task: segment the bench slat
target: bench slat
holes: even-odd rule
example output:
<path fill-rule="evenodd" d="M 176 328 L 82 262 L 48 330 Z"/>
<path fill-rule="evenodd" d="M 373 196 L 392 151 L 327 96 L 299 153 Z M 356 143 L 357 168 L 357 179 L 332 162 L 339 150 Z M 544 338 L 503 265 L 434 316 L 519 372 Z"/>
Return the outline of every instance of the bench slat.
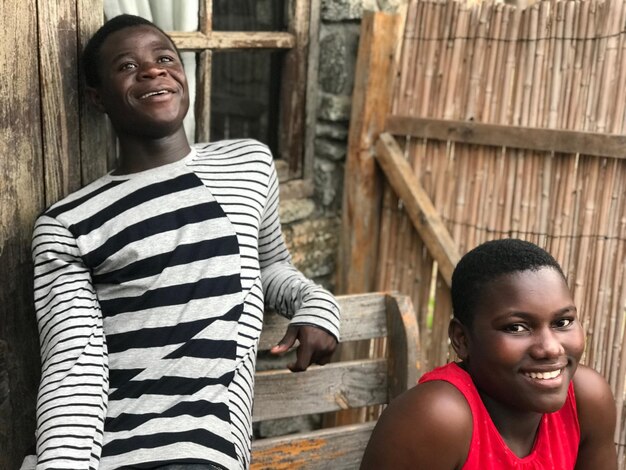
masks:
<path fill-rule="evenodd" d="M 253 418 L 254 422 L 265 420 L 297 416 L 379 404 L 388 403 L 387 384 L 387 359 L 367 359 L 369 360 L 349 361 L 329 364 L 321 367 L 311 366 L 306 373 L 293 373 L 287 370 L 257 372 L 255 382 L 255 398 Z"/>
<path fill-rule="evenodd" d="M 326 470 L 330 468 L 337 470 L 358 468 L 364 451 L 374 426 L 376 422 L 368 422 L 360 424 L 336 427 L 289 436 L 263 439 L 252 443 L 252 455 L 251 470 L 295 470 L 299 469 L 316 470 Z"/>
<path fill-rule="evenodd" d="M 341 325 L 340 332 L 342 342 L 382 337 L 387 335 L 385 297 L 383 293 L 366 294 L 339 296 L 337 297 L 341 310 Z M 265 315 L 263 329 L 259 344 L 260 351 L 269 349 L 280 341 L 285 334 L 289 321 L 283 317 L 272 312 Z"/>

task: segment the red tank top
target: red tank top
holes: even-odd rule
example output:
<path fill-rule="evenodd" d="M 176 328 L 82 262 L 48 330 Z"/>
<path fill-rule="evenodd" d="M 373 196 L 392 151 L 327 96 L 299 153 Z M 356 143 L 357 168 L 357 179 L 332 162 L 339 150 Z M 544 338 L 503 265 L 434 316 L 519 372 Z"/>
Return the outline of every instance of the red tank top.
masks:
<path fill-rule="evenodd" d="M 465 397 L 470 407 L 473 418 L 473 430 L 468 457 L 462 469 L 467 470 L 570 470 L 575 468 L 580 438 L 580 433 L 573 384 L 569 385 L 567 398 L 563 407 L 558 412 L 543 414 L 533 449 L 529 455 L 521 459 L 508 448 L 491 419 L 469 374 L 455 363 L 450 363 L 423 375 L 419 383 L 436 380 L 444 380 L 456 387 Z"/>

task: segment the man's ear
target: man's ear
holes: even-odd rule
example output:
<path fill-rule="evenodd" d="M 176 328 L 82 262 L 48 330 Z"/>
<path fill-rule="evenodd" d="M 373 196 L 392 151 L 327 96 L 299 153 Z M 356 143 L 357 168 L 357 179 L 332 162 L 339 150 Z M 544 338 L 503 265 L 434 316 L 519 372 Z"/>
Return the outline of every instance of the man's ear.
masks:
<path fill-rule="evenodd" d="M 467 361 L 469 356 L 468 335 L 467 327 L 461 323 L 458 319 L 454 318 L 449 322 L 448 334 L 452 345 L 458 357 L 463 361 Z"/>
<path fill-rule="evenodd" d="M 104 113 L 106 112 L 104 107 L 100 93 L 97 88 L 91 87 L 86 87 L 85 89 L 87 96 L 91 102 L 100 112 Z"/>

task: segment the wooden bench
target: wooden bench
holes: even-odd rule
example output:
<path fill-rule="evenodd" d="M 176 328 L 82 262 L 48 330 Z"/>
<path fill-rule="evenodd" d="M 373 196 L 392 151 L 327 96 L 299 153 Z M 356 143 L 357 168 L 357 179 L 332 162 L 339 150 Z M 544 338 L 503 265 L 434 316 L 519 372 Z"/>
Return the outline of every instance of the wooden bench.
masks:
<path fill-rule="evenodd" d="M 342 312 L 341 336 L 343 342 L 387 337 L 387 357 L 336 362 L 323 366 L 312 366 L 307 371 L 295 374 L 286 369 L 257 372 L 255 386 L 254 422 L 385 404 L 416 383 L 420 373 L 418 328 L 410 297 L 395 294 L 373 293 L 338 297 Z M 353 469 L 358 468 L 366 445 L 375 423 L 371 422 L 341 426 L 277 437 L 253 440 L 251 469 Z M 260 351 L 269 349 L 281 339 L 287 326 L 287 320 L 277 315 L 267 315 L 259 347 Z"/>

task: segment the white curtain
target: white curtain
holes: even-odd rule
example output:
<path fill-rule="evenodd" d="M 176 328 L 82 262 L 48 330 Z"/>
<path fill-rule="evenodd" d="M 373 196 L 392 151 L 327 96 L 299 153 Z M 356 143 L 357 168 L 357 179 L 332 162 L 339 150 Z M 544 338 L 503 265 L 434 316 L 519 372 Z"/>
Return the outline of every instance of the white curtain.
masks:
<path fill-rule="evenodd" d="M 165 31 L 194 31 L 198 30 L 199 0 L 104 0 L 104 10 L 106 18 L 109 19 L 124 13 L 140 16 L 153 22 Z M 188 82 L 190 98 L 190 109 L 184 121 L 185 129 L 190 142 L 195 142 L 195 124 L 194 107 L 196 91 L 196 56 L 194 52 L 182 52 L 181 56 L 186 72 Z"/>

